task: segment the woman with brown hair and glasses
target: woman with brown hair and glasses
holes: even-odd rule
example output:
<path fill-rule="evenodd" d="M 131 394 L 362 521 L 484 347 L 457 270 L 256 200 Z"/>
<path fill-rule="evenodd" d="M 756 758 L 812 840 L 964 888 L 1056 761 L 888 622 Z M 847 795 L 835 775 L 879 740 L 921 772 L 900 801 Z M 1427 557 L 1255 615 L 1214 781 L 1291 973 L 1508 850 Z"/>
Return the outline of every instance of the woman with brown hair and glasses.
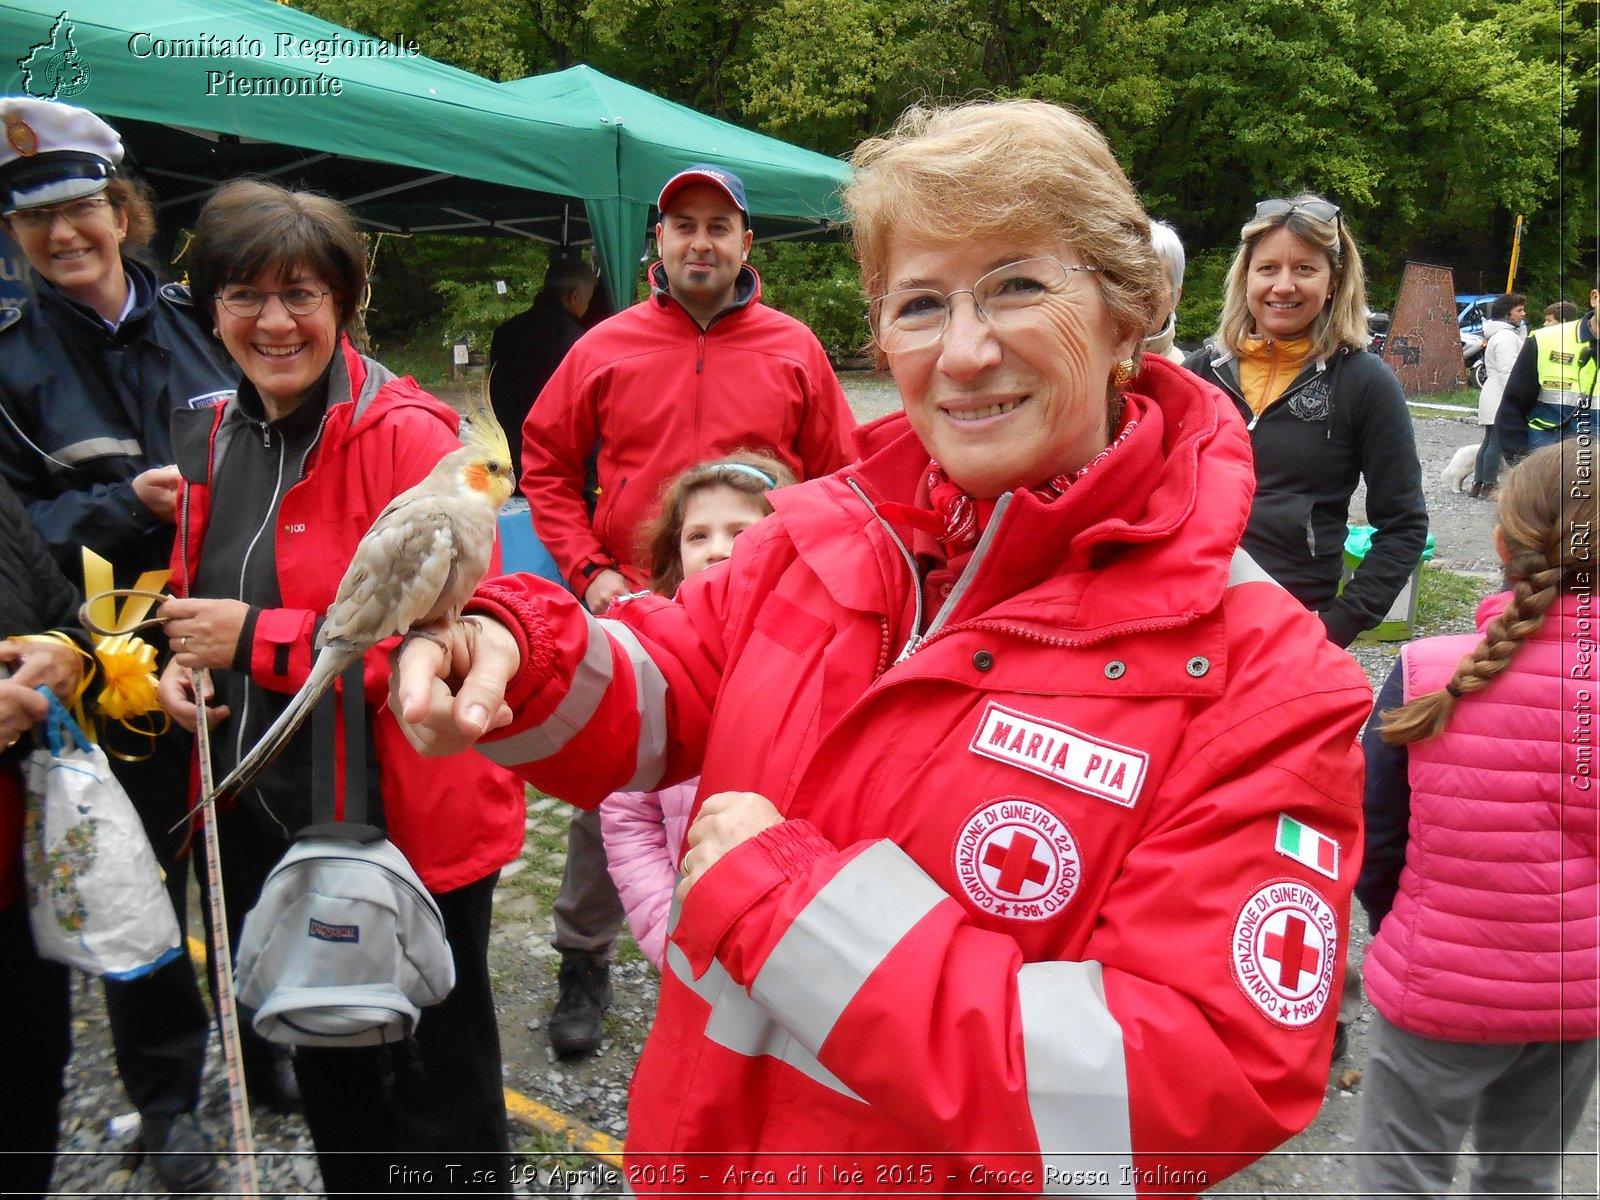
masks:
<path fill-rule="evenodd" d="M 192 671 L 210 670 L 213 771 L 222 779 L 284 709 L 311 672 L 316 634 L 360 540 L 388 503 L 459 446 L 456 414 L 417 385 L 358 352 L 345 335 L 367 285 L 366 249 L 349 210 L 330 198 L 257 180 L 237 180 L 218 189 L 200 211 L 190 252 L 191 275 L 222 344 L 244 373 L 237 397 L 222 408 L 175 422 L 183 531 L 174 558 L 173 598 L 160 609 L 176 654 L 159 681 L 160 700 L 178 723 L 194 729 L 197 717 Z M 469 1190 L 509 1191 L 511 1162 L 501 1079 L 500 1044 L 486 961 L 491 905 L 499 870 L 521 851 L 525 810 L 523 790 L 510 775 L 474 755 L 441 764 L 424 762 L 409 746 L 383 704 L 391 639 L 370 650 L 363 662 L 364 719 L 338 731 L 339 750 L 364 745 L 366 796 L 438 905 L 455 962 L 456 984 L 446 1000 L 425 1010 L 412 1037 L 387 1046 L 297 1046 L 293 1066 L 328 1193 L 376 1193 L 424 1178 L 453 1179 Z M 312 789 L 327 778 L 316 770 L 310 721 L 218 818 L 226 907 L 235 940 L 271 869 L 312 819 Z M 265 1043 L 245 1032 L 246 1065 Z M 342 803 L 349 777 L 332 785 Z"/>
<path fill-rule="evenodd" d="M 1420 559 L 1427 534 L 1427 517 L 1412 426 L 1399 383 L 1387 366 L 1367 350 L 1365 278 L 1360 252 L 1336 204 L 1309 193 L 1258 203 L 1227 275 L 1225 299 L 1217 333 L 1183 365 L 1226 391 L 1250 430 L 1257 487 L 1242 545 L 1267 572 L 1324 622 L 1329 640 L 1342 647 L 1382 621 Z M 1367 485 L 1366 522 L 1376 528 L 1371 549 L 1341 593 L 1339 588 L 1350 501 L 1363 478 Z"/>

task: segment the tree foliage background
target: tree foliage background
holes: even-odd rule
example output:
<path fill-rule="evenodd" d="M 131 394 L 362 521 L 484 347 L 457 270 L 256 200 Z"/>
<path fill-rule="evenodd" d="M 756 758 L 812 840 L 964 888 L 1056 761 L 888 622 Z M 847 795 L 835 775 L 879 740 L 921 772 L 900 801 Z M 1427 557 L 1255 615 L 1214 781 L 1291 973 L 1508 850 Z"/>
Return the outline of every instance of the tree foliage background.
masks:
<path fill-rule="evenodd" d="M 1527 218 L 1517 285 L 1539 307 L 1558 298 L 1587 299 L 1600 235 L 1597 127 L 1600 74 L 1595 0 L 1387 0 L 1102 0 L 1092 5 L 1047 0 L 341 0 L 294 0 L 294 6 L 376 37 L 413 37 L 423 53 L 497 80 L 584 63 L 702 111 L 835 156 L 886 128 L 910 102 L 1027 95 L 1071 105 L 1101 126 L 1152 214 L 1175 223 L 1191 255 L 1178 336 L 1193 342 L 1210 331 L 1240 225 L 1257 199 L 1311 189 L 1338 201 L 1367 258 L 1373 307 L 1391 305 L 1406 260 L 1451 266 L 1459 292 L 1503 290 L 1515 217 Z M 831 350 L 848 351 L 860 340 L 859 306 L 842 246 L 770 248 L 761 263 L 770 299 L 816 322 Z M 419 243 L 404 248 L 408 273 L 431 276 L 445 290 L 487 286 L 481 258 Z M 542 259 L 507 252 L 505 270 L 542 270 Z"/>

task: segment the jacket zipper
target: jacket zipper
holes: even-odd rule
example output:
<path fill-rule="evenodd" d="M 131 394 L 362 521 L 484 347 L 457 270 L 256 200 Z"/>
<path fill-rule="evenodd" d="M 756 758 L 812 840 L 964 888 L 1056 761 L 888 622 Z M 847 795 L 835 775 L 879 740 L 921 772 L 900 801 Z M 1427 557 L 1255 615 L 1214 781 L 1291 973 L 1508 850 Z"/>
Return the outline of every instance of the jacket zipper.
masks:
<path fill-rule="evenodd" d="M 1242 403 L 1251 414 L 1247 429 L 1253 431 L 1262 417 L 1303 389 L 1331 368 L 1325 366 L 1297 386 L 1292 386 L 1279 396 L 1277 400 L 1259 413 L 1254 412 L 1240 390 L 1219 370 L 1217 374 L 1217 383 L 1232 397 Z M 1327 436 L 1331 439 L 1331 418 Z"/>
<path fill-rule="evenodd" d="M 973 581 L 982 561 L 998 532 L 1002 517 L 1012 500 L 1015 493 L 1006 492 L 999 497 L 989 520 L 963 572 L 925 634 L 902 655 L 901 662 L 939 632 Z"/>
<path fill-rule="evenodd" d="M 244 740 L 252 705 L 252 684 L 247 676 L 243 693 L 242 711 L 235 727 L 234 762 L 242 761 L 245 753 Z M 263 534 L 272 527 L 271 508 L 250 539 L 241 562 L 238 587 L 239 594 L 243 596 L 248 568 L 255 549 Z M 286 837 L 291 834 L 286 825 L 271 808 L 259 787 L 255 793 L 261 808 L 278 826 Z M 273 497 L 280 497 L 283 482 L 285 447 L 280 440 L 277 478 Z M 264 448 L 270 449 L 270 428 L 264 422 L 261 427 Z"/>
<path fill-rule="evenodd" d="M 945 626 L 946 621 L 972 583 L 987 551 L 997 536 L 1001 517 L 1015 495 L 1007 492 L 998 499 L 993 513 L 956 585 L 925 633 L 914 632 L 893 662 L 897 665 L 939 638 L 958 632 L 977 630 L 993 630 L 1041 645 L 1070 648 L 1087 646 L 1104 639 L 1046 635 L 1025 627 L 998 621 L 976 620 Z M 910 569 L 916 600 L 916 624 L 920 630 L 923 610 L 921 581 L 917 577 L 914 558 L 890 524 L 882 517 L 854 479 L 846 478 L 847 482 L 900 550 Z M 1118 634 L 1150 632 L 1174 628 L 1183 623 L 1180 619 L 1161 619 L 1132 623 L 1119 628 Z M 885 619 L 884 625 L 886 636 L 889 624 Z"/>
<path fill-rule="evenodd" d="M 873 503 L 853 478 L 846 477 L 845 483 L 856 493 L 868 510 L 884 529 L 893 543 L 898 548 L 908 567 L 913 587 L 915 608 L 913 629 L 911 637 L 895 659 L 895 663 L 902 661 L 912 649 L 922 624 L 924 609 L 922 590 L 918 577 L 914 557 L 891 525 L 881 516 Z"/>

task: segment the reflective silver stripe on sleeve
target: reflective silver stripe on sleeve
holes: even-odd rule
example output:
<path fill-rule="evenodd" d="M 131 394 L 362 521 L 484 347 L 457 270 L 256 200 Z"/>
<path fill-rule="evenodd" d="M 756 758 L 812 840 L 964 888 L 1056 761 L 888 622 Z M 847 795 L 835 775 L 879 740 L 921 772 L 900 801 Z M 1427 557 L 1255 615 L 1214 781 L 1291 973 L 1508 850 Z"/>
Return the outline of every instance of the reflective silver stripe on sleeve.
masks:
<path fill-rule="evenodd" d="M 52 452 L 52 457 L 65 464 L 74 465 L 93 459 L 116 455 L 143 456 L 143 448 L 139 441 L 102 437 L 89 439 L 60 448 Z"/>
<path fill-rule="evenodd" d="M 1125 1058 L 1121 1031 L 1106 1005 L 1100 964 L 1091 962 L 1026 963 L 1017 975 L 1028 1095 L 1044 1166 L 1045 1190 L 1052 1194 L 1134 1196 L 1133 1184 L 1125 1179 L 1124 1168 L 1133 1161 Z"/>
<path fill-rule="evenodd" d="M 665 959 L 666 967 L 686 986 L 713 1007 L 703 1034 L 707 1039 L 726 1049 L 748 1057 L 770 1056 L 787 1064 L 823 1086 L 847 1098 L 861 1102 L 861 1098 L 823 1067 L 814 1055 L 733 980 L 716 960 L 699 980 L 694 979 L 687 958 L 679 947 L 668 942 Z"/>
<path fill-rule="evenodd" d="M 622 647 L 632 664 L 636 683 L 636 706 L 640 719 L 635 774 L 619 790 L 630 791 L 650 791 L 655 789 L 664 771 L 667 741 L 665 701 L 668 688 L 665 678 L 631 629 L 617 621 L 601 619 L 598 623 Z"/>
<path fill-rule="evenodd" d="M 852 859 L 805 905 L 775 946 L 752 985 L 751 996 L 780 1015 L 786 1025 L 813 1054 L 818 1053 L 842 1013 L 868 978 L 916 923 L 948 897 L 902 849 L 888 841 L 879 841 Z"/>
<path fill-rule="evenodd" d="M 1578 407 L 1584 405 L 1585 397 L 1581 391 L 1546 388 L 1541 388 L 1536 402 L 1566 407 Z"/>
<path fill-rule="evenodd" d="M 584 655 L 576 670 L 569 690 L 554 712 L 541 724 L 499 741 L 478 744 L 476 748 L 485 757 L 499 765 L 510 767 L 543 760 L 561 750 L 592 718 L 613 677 L 611 641 L 598 621 L 591 616 L 586 618 L 588 637 Z"/>
<path fill-rule="evenodd" d="M 1238 547 L 1234 552 L 1229 565 L 1229 573 L 1226 586 L 1230 588 L 1245 583 L 1261 582 L 1270 584 L 1276 587 L 1281 585 L 1245 551 Z"/>

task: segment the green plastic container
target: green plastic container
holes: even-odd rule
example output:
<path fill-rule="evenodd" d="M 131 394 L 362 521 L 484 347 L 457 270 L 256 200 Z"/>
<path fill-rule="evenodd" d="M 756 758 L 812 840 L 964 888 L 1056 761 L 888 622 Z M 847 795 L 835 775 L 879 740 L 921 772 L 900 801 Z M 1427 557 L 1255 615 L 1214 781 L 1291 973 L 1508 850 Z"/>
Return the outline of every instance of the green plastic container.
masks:
<path fill-rule="evenodd" d="M 1407 641 L 1414 636 L 1417 599 L 1422 564 L 1434 557 L 1435 536 L 1429 532 L 1420 560 L 1384 618 L 1376 627 L 1359 635 L 1362 641 Z M 1341 591 L 1369 552 L 1376 529 L 1370 526 L 1349 526 L 1343 553 L 1343 568 L 1340 586 Z"/>

